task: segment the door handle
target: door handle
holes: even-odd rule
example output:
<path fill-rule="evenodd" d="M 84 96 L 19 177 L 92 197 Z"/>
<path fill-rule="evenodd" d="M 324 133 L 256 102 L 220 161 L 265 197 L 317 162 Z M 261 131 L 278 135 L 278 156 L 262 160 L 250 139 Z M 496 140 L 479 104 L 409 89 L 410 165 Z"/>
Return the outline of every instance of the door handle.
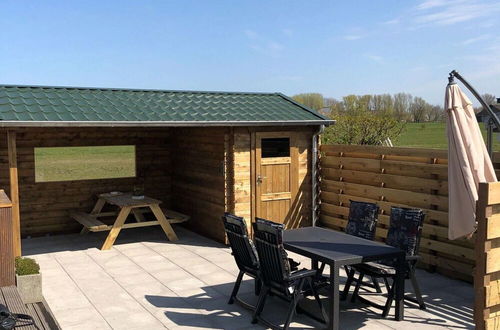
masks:
<path fill-rule="evenodd" d="M 258 175 L 256 180 L 257 182 L 257 184 L 261 184 L 266 177 L 265 176 L 263 177 L 260 175 Z"/>

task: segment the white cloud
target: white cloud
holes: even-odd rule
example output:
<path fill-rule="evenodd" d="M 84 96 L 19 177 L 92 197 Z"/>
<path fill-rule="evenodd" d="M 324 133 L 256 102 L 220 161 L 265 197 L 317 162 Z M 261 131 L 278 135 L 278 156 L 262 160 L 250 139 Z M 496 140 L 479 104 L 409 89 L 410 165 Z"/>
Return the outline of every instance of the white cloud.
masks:
<path fill-rule="evenodd" d="M 365 54 L 364 56 L 369 59 L 375 62 L 382 63 L 384 59 L 382 58 L 384 57 L 372 54 Z"/>
<path fill-rule="evenodd" d="M 358 40 L 363 38 L 364 37 L 363 35 L 351 34 L 349 35 L 347 35 L 343 36 L 343 39 L 348 40 Z"/>
<path fill-rule="evenodd" d="M 387 20 L 389 21 L 382 22 L 382 24 L 387 25 L 394 25 L 400 23 L 400 18 L 394 18 L 396 19 Z"/>
<path fill-rule="evenodd" d="M 497 76 L 500 74 L 500 38 L 495 39 L 497 40 L 492 40 L 492 45 L 484 49 L 479 53 L 466 55 L 462 57 L 466 62 L 469 65 L 476 69 L 467 76 L 476 79 L 480 79 L 488 77 Z"/>
<path fill-rule="evenodd" d="M 250 48 L 259 53 L 268 56 L 274 57 L 278 57 L 281 53 L 284 48 L 285 47 L 281 44 L 273 41 L 263 43 L 255 44 L 250 45 Z"/>
<path fill-rule="evenodd" d="M 484 35 L 472 38 L 467 39 L 461 42 L 460 44 L 465 46 L 481 41 L 486 40 L 491 38 L 492 37 L 488 34 Z"/>
<path fill-rule="evenodd" d="M 482 79 L 493 77 L 498 77 L 499 74 L 500 76 L 500 63 L 494 63 L 487 69 L 479 70 L 474 72 L 469 75 L 470 78 L 479 80 Z"/>
<path fill-rule="evenodd" d="M 284 47 L 282 44 L 272 41 L 271 41 L 267 43 L 267 45 L 268 49 L 276 51 L 280 51 L 285 48 Z"/>
<path fill-rule="evenodd" d="M 457 0 L 453 1 L 433 0 L 429 0 L 423 2 L 416 7 L 417 10 L 414 22 L 420 25 L 451 25 L 470 21 L 482 18 L 490 17 L 500 11 L 500 3 L 487 3 L 483 1 L 469 0 Z"/>
<path fill-rule="evenodd" d="M 405 17 L 404 21 L 408 29 L 412 31 L 428 26 L 447 26 L 461 23 L 474 21 L 476 25 L 463 28 L 473 29 L 492 27 L 497 24 L 497 16 L 500 12 L 500 2 L 496 1 L 478 0 L 425 0 L 408 10 L 404 16 L 399 16 L 380 23 L 383 25 L 394 25 L 402 22 L 402 17 Z"/>
<path fill-rule="evenodd" d="M 364 38 L 368 36 L 368 34 L 364 28 L 358 27 L 353 27 L 348 29 L 347 29 L 345 33 L 342 37 L 344 40 L 355 41 L 353 40 L 358 40 Z"/>
<path fill-rule="evenodd" d="M 281 53 L 284 47 L 281 43 L 262 37 L 256 32 L 252 30 L 246 29 L 248 30 L 244 30 L 244 33 L 249 40 L 251 41 L 250 48 L 259 53 L 268 56 L 274 57 L 278 57 Z"/>
<path fill-rule="evenodd" d="M 495 19 L 492 19 L 488 20 L 479 22 L 477 26 L 475 27 L 485 28 L 489 28 L 494 26 L 495 24 L 496 26 L 496 21 Z"/>
<path fill-rule="evenodd" d="M 463 56 L 464 59 L 481 63 L 482 64 L 486 67 L 489 65 L 500 63 L 500 46 L 492 46 L 485 49 L 483 49 L 481 53 L 476 54 L 472 54 Z"/>
<path fill-rule="evenodd" d="M 433 0 L 426 0 L 428 1 L 424 1 L 416 7 L 419 10 L 425 10 L 433 8 L 440 7 L 447 5 L 451 4 L 449 3 L 463 2 L 461 1 Z"/>
<path fill-rule="evenodd" d="M 256 39 L 258 38 L 258 34 L 254 31 L 249 29 L 245 30 L 244 31 L 245 35 L 250 39 Z"/>

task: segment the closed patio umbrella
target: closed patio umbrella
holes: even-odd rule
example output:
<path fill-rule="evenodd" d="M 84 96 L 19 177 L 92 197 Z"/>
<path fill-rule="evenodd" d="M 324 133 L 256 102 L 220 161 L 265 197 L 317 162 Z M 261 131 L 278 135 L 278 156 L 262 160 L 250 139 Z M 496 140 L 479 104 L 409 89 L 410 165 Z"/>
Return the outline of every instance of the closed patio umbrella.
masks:
<path fill-rule="evenodd" d="M 496 182 L 497 180 L 491 160 L 489 156 L 470 100 L 455 83 L 451 83 L 447 86 L 445 100 L 445 110 L 447 114 L 448 154 L 449 213 L 449 224 L 448 235 L 449 239 L 456 239 L 473 233 L 476 225 L 475 220 L 476 202 L 478 198 L 478 187 L 480 182 Z"/>

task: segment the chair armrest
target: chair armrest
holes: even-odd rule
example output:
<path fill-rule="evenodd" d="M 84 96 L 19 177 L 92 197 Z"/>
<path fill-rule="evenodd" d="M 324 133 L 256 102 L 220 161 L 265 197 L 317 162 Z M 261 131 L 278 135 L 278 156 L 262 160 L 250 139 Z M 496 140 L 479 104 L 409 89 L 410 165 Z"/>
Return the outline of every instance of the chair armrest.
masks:
<path fill-rule="evenodd" d="M 317 270 L 312 270 L 305 269 L 294 272 L 290 276 L 290 280 L 294 280 L 301 279 L 303 278 L 316 276 L 317 272 Z"/>
<path fill-rule="evenodd" d="M 299 266 L 300 266 L 300 262 L 298 262 L 292 259 L 293 258 L 288 258 L 288 260 L 290 267 L 292 271 L 297 271 Z"/>

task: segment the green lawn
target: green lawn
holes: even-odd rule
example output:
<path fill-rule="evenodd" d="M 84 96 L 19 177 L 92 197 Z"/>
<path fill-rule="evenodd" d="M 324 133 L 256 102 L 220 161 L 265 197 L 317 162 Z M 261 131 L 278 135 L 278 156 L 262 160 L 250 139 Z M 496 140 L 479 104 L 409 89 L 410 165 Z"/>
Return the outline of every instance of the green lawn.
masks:
<path fill-rule="evenodd" d="M 41 182 L 79 180 L 97 179 L 127 177 L 134 177 L 136 172 L 135 165 L 135 146 L 98 146 L 96 147 L 66 147 L 44 148 L 35 148 L 35 182 Z"/>
<path fill-rule="evenodd" d="M 428 148 L 447 149 L 446 123 L 407 123 L 405 130 L 397 140 L 393 141 L 394 146 L 412 147 L 421 148 Z M 500 151 L 500 143 L 498 139 L 498 133 L 494 133 L 494 150 Z M 486 131 L 481 123 L 481 127 L 484 138 L 486 134 Z"/>

